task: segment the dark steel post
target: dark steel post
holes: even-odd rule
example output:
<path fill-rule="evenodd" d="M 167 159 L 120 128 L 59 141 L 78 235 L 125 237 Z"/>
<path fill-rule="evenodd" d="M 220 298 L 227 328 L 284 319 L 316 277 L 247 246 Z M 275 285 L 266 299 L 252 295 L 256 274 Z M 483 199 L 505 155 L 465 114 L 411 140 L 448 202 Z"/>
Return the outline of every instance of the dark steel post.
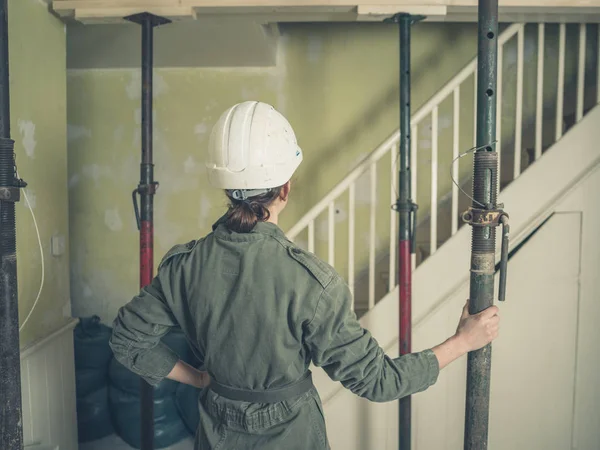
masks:
<path fill-rule="evenodd" d="M 498 26 L 498 0 L 479 0 L 477 86 L 477 120 L 476 149 L 474 156 L 473 197 L 472 207 L 463 215 L 463 219 L 472 226 L 472 244 L 470 286 L 470 314 L 478 313 L 493 305 L 494 289 L 496 226 L 502 224 L 505 232 L 506 250 L 508 246 L 508 216 L 500 209 L 503 205 L 497 205 L 497 188 L 498 156 L 495 150 L 496 132 L 496 105 Z M 486 450 L 488 443 L 488 430 L 491 360 L 491 344 L 479 350 L 468 354 L 465 431 L 464 446 L 465 450 Z M 500 301 L 504 296 L 504 285 L 506 278 L 506 259 L 503 254 L 502 283 Z"/>
<path fill-rule="evenodd" d="M 410 15 L 404 14 L 398 18 L 399 27 L 400 95 L 400 139 L 399 148 L 400 156 L 398 209 L 399 213 L 399 250 L 398 258 L 399 280 L 399 351 L 400 355 L 410 354 L 412 348 L 411 341 L 412 334 L 411 289 L 412 278 L 411 249 L 411 205 L 410 138 L 410 123 L 411 114 L 410 101 L 410 53 L 411 19 Z M 411 446 L 411 396 L 407 396 L 399 400 L 399 450 L 409 450 Z"/>
<path fill-rule="evenodd" d="M 134 206 L 138 228 L 140 232 L 140 287 L 143 288 L 151 283 L 153 276 L 153 200 L 158 184 L 154 179 L 153 151 L 152 147 L 153 89 L 153 31 L 154 27 L 169 23 L 167 19 L 147 13 L 143 13 L 127 17 L 126 19 L 142 26 L 142 71 L 141 94 L 142 107 L 141 116 L 141 143 L 142 147 L 140 173 L 140 182 L 137 189 L 133 193 Z M 141 450 L 152 450 L 154 446 L 154 422 L 153 399 L 154 391 L 152 386 L 143 380 L 140 385 L 141 411 Z M 141 201 L 139 210 L 137 204 L 137 197 L 138 193 Z"/>
<path fill-rule="evenodd" d="M 411 142 L 411 128 L 410 124 L 411 116 L 410 100 L 411 96 L 410 55 L 411 41 L 411 26 L 417 18 L 408 14 L 401 13 L 394 16 L 392 20 L 399 24 L 399 82 L 400 92 L 399 96 L 400 118 L 399 169 L 399 197 L 395 206 L 399 214 L 398 280 L 399 284 L 399 354 L 403 355 L 411 353 L 412 321 L 411 305 L 412 301 L 412 260 L 411 255 L 415 250 L 415 220 L 417 205 L 412 201 L 410 156 Z M 399 399 L 399 450 L 409 450 L 411 446 L 411 396 Z"/>
<path fill-rule="evenodd" d="M 19 190 L 20 184 L 15 175 L 14 142 L 10 138 L 10 110 L 7 0 L 0 0 L 0 449 L 5 450 L 22 450 L 23 446 L 21 391 L 18 301 L 15 208 L 15 202 L 19 200 Z"/>

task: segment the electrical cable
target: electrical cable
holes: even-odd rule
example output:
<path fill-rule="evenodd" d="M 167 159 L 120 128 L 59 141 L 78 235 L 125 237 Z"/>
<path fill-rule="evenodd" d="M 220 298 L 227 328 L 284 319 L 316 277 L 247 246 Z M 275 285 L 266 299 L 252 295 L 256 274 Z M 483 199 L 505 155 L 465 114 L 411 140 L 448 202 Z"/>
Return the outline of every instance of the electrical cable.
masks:
<path fill-rule="evenodd" d="M 35 300 L 29 312 L 23 322 L 19 328 L 19 332 L 21 332 L 28 321 L 29 320 L 39 301 L 44 284 L 45 278 L 45 268 L 43 247 L 42 245 L 40 233 L 37 221 L 32 207 L 26 192 L 26 188 L 22 190 L 27 206 L 31 213 L 38 240 L 40 250 L 41 260 L 41 280 L 39 289 Z M 16 176 L 19 177 L 18 171 Z"/>

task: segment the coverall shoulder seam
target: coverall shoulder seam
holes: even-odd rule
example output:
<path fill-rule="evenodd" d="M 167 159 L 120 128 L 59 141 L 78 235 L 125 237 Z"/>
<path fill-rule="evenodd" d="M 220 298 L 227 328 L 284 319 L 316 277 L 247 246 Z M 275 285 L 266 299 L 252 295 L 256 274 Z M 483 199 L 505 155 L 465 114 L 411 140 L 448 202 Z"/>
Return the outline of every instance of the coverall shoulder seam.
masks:
<path fill-rule="evenodd" d="M 278 236 L 263 234 L 276 240 L 279 245 L 286 251 L 290 248 L 294 246 L 292 242 L 287 239 L 282 239 L 282 238 Z"/>
<path fill-rule="evenodd" d="M 197 246 L 199 244 L 205 240 L 207 236 L 196 240 L 192 240 L 187 243 L 183 244 L 178 244 L 172 247 L 163 257 L 159 264 L 157 271 L 158 271 L 168 262 L 177 256 L 190 254 Z"/>
<path fill-rule="evenodd" d="M 327 285 L 323 287 L 316 306 L 315 309 L 313 316 L 307 325 L 308 327 L 312 324 L 316 317 L 318 309 L 326 293 L 330 298 L 331 296 L 327 291 L 333 282 L 335 280 L 339 279 L 339 275 L 336 276 L 332 276 Z"/>

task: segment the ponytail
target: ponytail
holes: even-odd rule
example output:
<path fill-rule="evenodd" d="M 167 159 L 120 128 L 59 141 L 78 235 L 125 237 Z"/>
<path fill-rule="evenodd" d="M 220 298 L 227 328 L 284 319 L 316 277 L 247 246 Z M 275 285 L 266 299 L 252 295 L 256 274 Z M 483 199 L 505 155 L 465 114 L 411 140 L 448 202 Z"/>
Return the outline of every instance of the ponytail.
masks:
<path fill-rule="evenodd" d="M 281 191 L 281 187 L 274 188 L 263 194 L 243 200 L 237 200 L 233 198 L 228 194 L 227 195 L 230 202 L 228 215 L 226 219 L 225 224 L 229 230 L 239 233 L 247 233 L 251 232 L 258 222 L 265 222 L 269 220 L 270 214 L 268 207 L 277 199 Z"/>

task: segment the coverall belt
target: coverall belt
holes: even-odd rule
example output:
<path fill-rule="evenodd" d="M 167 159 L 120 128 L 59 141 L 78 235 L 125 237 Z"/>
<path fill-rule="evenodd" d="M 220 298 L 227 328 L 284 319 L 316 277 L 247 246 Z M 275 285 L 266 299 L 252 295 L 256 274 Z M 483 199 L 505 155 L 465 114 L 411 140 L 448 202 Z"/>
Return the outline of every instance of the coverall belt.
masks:
<path fill-rule="evenodd" d="M 288 400 L 301 395 L 313 388 L 312 375 L 309 370 L 300 380 L 286 387 L 264 391 L 239 389 L 226 386 L 215 381 L 211 380 L 209 387 L 212 391 L 221 396 L 236 401 L 240 401 L 254 403 L 276 403 Z"/>

